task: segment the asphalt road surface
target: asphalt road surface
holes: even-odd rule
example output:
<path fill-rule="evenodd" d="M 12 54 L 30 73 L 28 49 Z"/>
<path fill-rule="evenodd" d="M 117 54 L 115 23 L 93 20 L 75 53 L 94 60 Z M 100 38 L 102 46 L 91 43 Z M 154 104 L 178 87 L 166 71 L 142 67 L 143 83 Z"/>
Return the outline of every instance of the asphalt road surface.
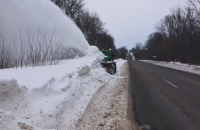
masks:
<path fill-rule="evenodd" d="M 136 117 L 136 121 L 141 125 L 150 125 L 152 129 L 150 130 L 200 130 L 200 76 L 197 76 L 178 71 L 141 62 L 129 60 L 130 78 L 130 85 L 132 90 L 132 94 L 134 102 L 134 109 Z"/>

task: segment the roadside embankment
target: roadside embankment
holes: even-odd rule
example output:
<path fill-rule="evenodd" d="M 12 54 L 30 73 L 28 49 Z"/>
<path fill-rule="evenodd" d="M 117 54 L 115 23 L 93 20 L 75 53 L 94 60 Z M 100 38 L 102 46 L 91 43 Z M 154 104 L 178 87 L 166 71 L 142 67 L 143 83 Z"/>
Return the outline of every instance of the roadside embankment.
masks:
<path fill-rule="evenodd" d="M 93 97 L 91 101 L 87 107 L 85 112 L 82 117 L 78 122 L 76 125 L 77 129 L 78 130 L 138 130 L 137 124 L 133 122 L 133 112 L 131 112 L 132 107 L 130 103 L 133 103 L 130 101 L 129 90 L 129 81 L 128 63 L 124 63 L 122 67 L 121 68 L 121 76 L 123 76 L 123 79 L 122 77 L 118 78 L 114 76 L 111 80 L 107 81 L 109 82 L 103 86 Z"/>

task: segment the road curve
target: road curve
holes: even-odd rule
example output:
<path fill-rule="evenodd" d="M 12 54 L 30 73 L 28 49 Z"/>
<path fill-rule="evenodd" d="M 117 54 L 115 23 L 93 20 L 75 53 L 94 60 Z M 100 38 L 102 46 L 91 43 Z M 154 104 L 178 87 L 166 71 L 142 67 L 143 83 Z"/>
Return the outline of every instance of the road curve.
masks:
<path fill-rule="evenodd" d="M 153 130 L 200 130 L 200 76 L 196 76 L 178 71 L 165 68 L 146 63 L 135 61 L 129 60 L 130 80 L 130 84 L 132 91 L 134 103 L 134 108 L 137 122 L 141 125 L 150 125 Z"/>

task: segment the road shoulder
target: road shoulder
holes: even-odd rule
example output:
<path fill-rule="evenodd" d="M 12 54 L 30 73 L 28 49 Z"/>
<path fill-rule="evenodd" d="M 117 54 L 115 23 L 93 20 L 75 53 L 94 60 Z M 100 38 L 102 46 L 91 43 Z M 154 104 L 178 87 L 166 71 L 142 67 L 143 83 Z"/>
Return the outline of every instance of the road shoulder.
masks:
<path fill-rule="evenodd" d="M 200 77 L 200 74 L 198 73 L 188 71 L 179 69 L 172 67 L 165 66 L 153 63 L 141 61 L 138 62 L 141 62 L 149 64 L 163 68 L 176 71 L 183 73 L 189 74 L 192 75 L 199 77 Z"/>
<path fill-rule="evenodd" d="M 108 130 L 106 129 L 113 130 L 119 129 L 122 130 L 138 130 L 138 126 L 137 125 L 134 121 L 133 119 L 134 115 L 132 111 L 132 106 L 130 105 L 132 102 L 129 94 L 129 74 L 128 63 L 126 63 L 122 66 L 121 75 L 125 78 L 113 78 L 98 91 L 94 96 L 91 101 L 82 117 L 78 122 L 76 125 L 76 129 L 79 130 Z"/>

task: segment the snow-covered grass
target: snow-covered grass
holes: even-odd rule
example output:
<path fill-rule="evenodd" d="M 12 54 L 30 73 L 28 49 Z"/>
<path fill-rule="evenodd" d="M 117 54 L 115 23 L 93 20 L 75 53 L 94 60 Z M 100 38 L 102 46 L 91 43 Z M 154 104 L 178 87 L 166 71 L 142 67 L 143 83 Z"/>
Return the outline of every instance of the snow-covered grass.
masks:
<path fill-rule="evenodd" d="M 183 71 L 192 73 L 200 75 L 200 65 L 194 65 L 186 64 L 178 62 L 169 62 L 159 61 L 145 60 L 139 60 L 146 63 L 150 63 L 152 64 L 161 66 L 170 68 Z"/>
<path fill-rule="evenodd" d="M 23 129 L 36 130 L 50 129 L 63 130 L 69 130 L 74 128 L 76 123 L 84 112 L 88 104 L 91 100 L 93 96 L 111 77 L 111 75 L 105 72 L 105 70 L 100 66 L 99 61 L 105 56 L 95 47 L 90 47 L 87 52 L 87 55 L 81 58 L 73 59 L 64 61 L 58 65 L 31 67 L 27 67 L 15 69 L 8 69 L 0 70 L 0 130 L 19 130 Z M 120 59 L 116 60 L 118 68 L 118 75 L 113 76 L 118 78 L 120 74 L 120 67 L 127 61 Z"/>

